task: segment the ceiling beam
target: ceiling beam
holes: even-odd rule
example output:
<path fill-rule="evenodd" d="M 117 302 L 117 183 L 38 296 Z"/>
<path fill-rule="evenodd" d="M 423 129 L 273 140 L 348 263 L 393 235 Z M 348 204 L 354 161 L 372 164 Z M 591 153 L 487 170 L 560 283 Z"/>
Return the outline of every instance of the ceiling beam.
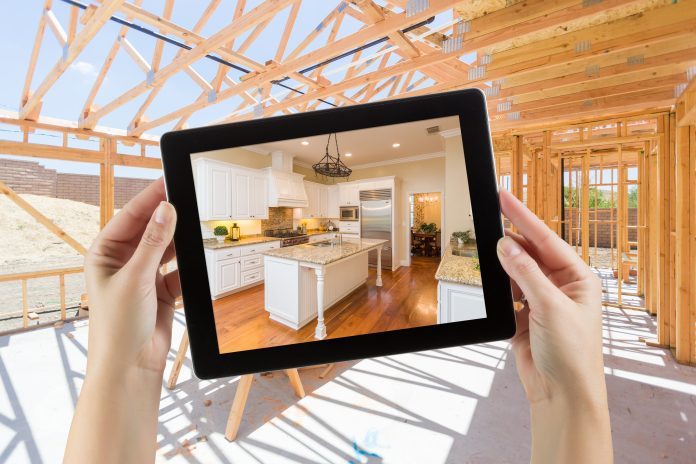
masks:
<path fill-rule="evenodd" d="M 159 70 L 149 78 L 143 81 L 88 116 L 81 121 L 82 125 L 87 128 L 94 127 L 101 118 L 142 94 L 152 87 L 160 87 L 171 77 L 181 71 L 186 66 L 201 58 L 210 52 L 216 50 L 225 42 L 244 33 L 244 32 L 274 16 L 286 6 L 290 4 L 292 0 L 267 0 L 258 6 L 223 28 L 208 38 L 199 43 L 192 49 L 184 52 L 176 58 L 168 65 Z"/>
<path fill-rule="evenodd" d="M 276 67 L 253 75 L 236 87 L 224 90 L 218 96 L 216 103 L 223 101 L 239 94 L 243 91 L 259 86 L 266 82 L 284 77 L 293 72 L 331 58 L 355 47 L 355 44 L 362 44 L 371 42 L 382 37 L 395 30 L 400 30 L 417 23 L 421 22 L 431 16 L 451 8 L 458 0 L 430 0 L 430 8 L 414 15 L 408 16 L 404 13 L 389 16 L 385 20 L 371 26 L 366 27 L 333 43 L 312 51 L 293 59 L 287 59 Z M 196 101 L 140 126 L 135 134 L 163 124 L 177 118 L 181 115 L 202 109 L 211 105 L 208 101 L 199 97 Z"/>
<path fill-rule="evenodd" d="M 64 55 L 54 66 L 38 87 L 30 96 L 27 101 L 20 109 L 19 113 L 20 119 L 25 119 L 32 114 L 33 110 L 40 104 L 44 96 L 57 80 L 79 55 L 106 22 L 125 0 L 105 0 L 101 5 L 92 10 L 93 12 L 82 29 L 76 37 L 73 43 L 69 45 Z M 86 10 L 83 16 L 88 14 L 90 10 Z"/>

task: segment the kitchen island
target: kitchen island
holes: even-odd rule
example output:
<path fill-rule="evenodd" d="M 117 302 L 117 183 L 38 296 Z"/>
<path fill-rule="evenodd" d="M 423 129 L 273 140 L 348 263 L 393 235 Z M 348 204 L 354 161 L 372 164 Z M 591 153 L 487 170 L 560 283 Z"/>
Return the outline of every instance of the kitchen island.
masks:
<path fill-rule="evenodd" d="M 386 240 L 366 239 L 358 240 L 345 239 L 341 242 L 325 241 L 264 251 L 265 293 L 265 308 L 270 314 L 271 319 L 296 330 L 316 319 L 315 339 L 323 339 L 327 336 L 324 318 L 324 311 L 367 281 L 368 273 L 368 252 L 376 248 L 378 257 Z M 381 287 L 381 259 L 378 258 L 376 285 Z"/>
<path fill-rule="evenodd" d="M 464 249 L 448 245 L 445 250 L 435 276 L 438 281 L 438 307 L 437 320 L 438 324 L 486 318 L 486 311 L 482 285 L 480 267 L 475 244 L 471 247 Z"/>

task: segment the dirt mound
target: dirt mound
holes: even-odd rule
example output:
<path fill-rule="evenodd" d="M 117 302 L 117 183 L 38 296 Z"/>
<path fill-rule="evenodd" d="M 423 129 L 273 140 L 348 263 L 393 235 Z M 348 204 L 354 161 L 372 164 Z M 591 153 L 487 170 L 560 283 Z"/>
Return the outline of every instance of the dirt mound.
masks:
<path fill-rule="evenodd" d="M 5 196 L 0 194 L 0 274 L 32 271 L 81 265 L 84 257 L 39 223 L 30 215 Z M 28 194 L 19 195 L 87 248 L 95 238 L 99 230 L 99 207 L 75 201 Z"/>

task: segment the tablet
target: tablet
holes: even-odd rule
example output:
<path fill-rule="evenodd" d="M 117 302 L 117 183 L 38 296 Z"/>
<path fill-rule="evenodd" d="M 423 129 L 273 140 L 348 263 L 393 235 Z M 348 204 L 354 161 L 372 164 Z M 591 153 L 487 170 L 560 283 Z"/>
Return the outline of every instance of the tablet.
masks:
<path fill-rule="evenodd" d="M 493 153 L 484 94 L 475 89 L 265 118 L 166 133 L 160 142 L 167 196 L 179 216 L 174 238 L 195 375 L 204 379 L 507 339 L 515 333 L 515 320 L 510 282 L 496 256 L 496 244 L 503 234 Z"/>

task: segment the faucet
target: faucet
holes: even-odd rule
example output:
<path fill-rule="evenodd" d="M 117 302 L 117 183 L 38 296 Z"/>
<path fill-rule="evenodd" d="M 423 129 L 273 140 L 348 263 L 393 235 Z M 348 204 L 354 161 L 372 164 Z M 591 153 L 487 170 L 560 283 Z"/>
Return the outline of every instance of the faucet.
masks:
<path fill-rule="evenodd" d="M 342 246 L 342 236 L 343 234 L 339 232 L 335 234 L 334 239 L 337 238 L 338 238 L 338 245 L 341 246 Z"/>

